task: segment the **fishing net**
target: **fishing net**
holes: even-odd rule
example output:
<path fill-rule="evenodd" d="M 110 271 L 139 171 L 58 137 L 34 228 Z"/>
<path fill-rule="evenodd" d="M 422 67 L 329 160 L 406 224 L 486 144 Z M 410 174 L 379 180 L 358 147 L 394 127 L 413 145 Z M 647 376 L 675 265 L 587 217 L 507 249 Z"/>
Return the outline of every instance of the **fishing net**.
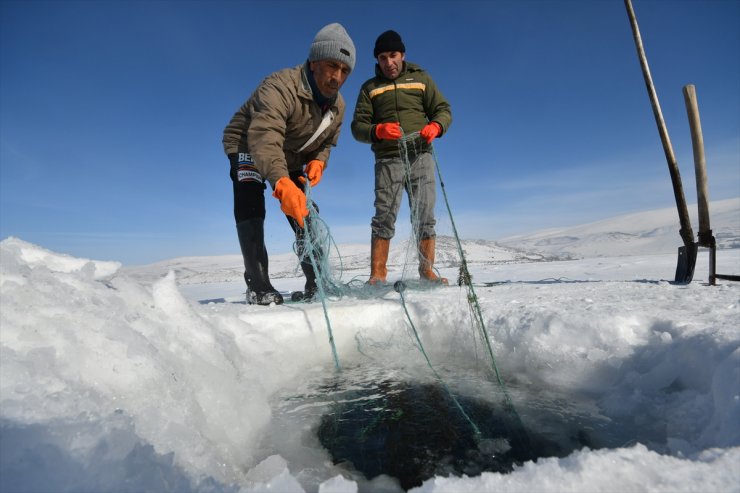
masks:
<path fill-rule="evenodd" d="M 417 388 L 408 392 L 434 396 L 428 401 L 438 403 L 426 406 L 423 399 L 408 403 L 418 415 L 436 414 L 441 402 L 446 410 L 452 409 L 455 418 L 446 420 L 450 425 L 441 431 L 442 435 L 453 430 L 452 423 L 463 423 L 475 447 L 471 448 L 464 438 L 459 447 L 488 457 L 500 442 L 500 436 L 493 436 L 489 417 L 476 402 L 459 398 L 449 387 L 436 367 L 424 345 L 407 305 L 406 288 L 411 285 L 414 289 L 432 289 L 440 287 L 439 283 L 413 283 L 418 277 L 418 263 L 421 255 L 419 243 L 429 232 L 429 222 L 422 224 L 423 207 L 436 201 L 436 197 L 426 195 L 437 191 L 426 180 L 433 180 L 436 169 L 449 217 L 459 258 L 458 284 L 464 289 L 473 340 L 479 340 L 489 359 L 491 372 L 501 391 L 506 411 L 519 443 L 519 453 L 528 446 L 526 434 L 497 368 L 491 342 L 471 279 L 464 253 L 455 226 L 435 153 L 416 132 L 404 136 L 398 141 L 399 151 L 404 168 L 404 187 L 408 198 L 411 220 L 411 235 L 404 245 L 401 266 L 401 279 L 394 284 L 407 321 L 409 339 L 422 355 L 435 384 L 421 391 Z M 321 218 L 311 199 L 311 187 L 307 186 L 306 191 L 309 207 L 309 216 L 306 222 L 306 232 L 294 248 L 304 262 L 310 262 L 316 272 L 320 300 L 323 306 L 334 362 L 337 370 L 341 369 L 339 357 L 335 346 L 327 300 L 332 297 L 341 298 L 347 296 L 361 298 L 384 296 L 390 291 L 369 285 L 361 279 L 342 280 L 343 266 L 342 258 L 327 225 Z M 351 459 L 343 452 L 342 437 L 352 436 L 351 441 L 363 443 L 370 429 L 378 428 L 386 431 L 397 426 L 398 411 L 375 406 L 368 411 L 335 401 L 335 410 L 321 422 L 320 434 L 324 437 L 327 448 L 336 448 L 338 453 L 344 460 L 363 461 L 373 456 L 372 439 L 361 447 L 367 452 Z M 350 429 L 360 429 L 360 435 L 337 431 L 353 420 Z M 433 162 L 426 170 L 413 169 L 421 162 L 422 157 Z M 357 338 L 358 350 L 363 355 L 363 343 L 367 349 L 367 342 Z M 437 388 L 443 397 L 436 397 Z"/>

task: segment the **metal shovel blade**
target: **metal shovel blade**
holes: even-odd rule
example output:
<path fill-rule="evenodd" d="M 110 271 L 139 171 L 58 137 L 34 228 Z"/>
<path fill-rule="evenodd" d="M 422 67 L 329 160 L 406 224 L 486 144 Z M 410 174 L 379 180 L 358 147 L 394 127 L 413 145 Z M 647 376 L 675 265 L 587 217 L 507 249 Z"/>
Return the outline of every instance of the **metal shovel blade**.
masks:
<path fill-rule="evenodd" d="M 675 283 L 682 284 L 688 284 L 692 281 L 697 258 L 698 246 L 697 242 L 684 246 L 678 247 L 678 258 L 675 276 Z"/>

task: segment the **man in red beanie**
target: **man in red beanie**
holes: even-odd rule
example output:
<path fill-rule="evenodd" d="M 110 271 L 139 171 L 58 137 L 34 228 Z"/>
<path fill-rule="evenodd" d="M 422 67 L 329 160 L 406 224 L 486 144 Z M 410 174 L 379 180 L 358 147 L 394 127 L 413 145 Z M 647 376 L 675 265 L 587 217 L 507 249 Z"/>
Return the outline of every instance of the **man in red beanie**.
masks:
<path fill-rule="evenodd" d="M 354 138 L 361 142 L 370 143 L 375 156 L 375 213 L 371 223 L 371 271 L 369 283 L 373 285 L 386 283 L 389 246 L 395 231 L 395 224 L 404 188 L 411 200 L 412 220 L 419 252 L 419 273 L 422 280 L 447 284 L 447 280 L 438 276 L 434 271 L 435 248 L 434 209 L 436 198 L 435 168 L 431 142 L 446 132 L 452 121 L 450 106 L 428 73 L 418 66 L 405 60 L 405 46 L 398 32 L 390 30 L 381 34 L 376 41 L 373 55 L 376 59 L 375 76 L 362 85 L 357 101 L 351 127 Z M 419 139 L 402 155 L 397 140 L 416 131 Z M 407 174 L 405 159 L 409 161 L 409 170 Z"/>

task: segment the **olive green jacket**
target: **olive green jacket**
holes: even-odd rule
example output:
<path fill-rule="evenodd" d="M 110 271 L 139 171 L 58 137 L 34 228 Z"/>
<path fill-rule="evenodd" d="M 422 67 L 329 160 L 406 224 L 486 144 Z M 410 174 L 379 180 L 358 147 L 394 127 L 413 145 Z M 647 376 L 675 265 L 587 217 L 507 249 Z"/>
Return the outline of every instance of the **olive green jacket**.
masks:
<path fill-rule="evenodd" d="M 404 62 L 403 70 L 395 80 L 386 79 L 376 63 L 376 76 L 368 80 L 362 85 L 356 104 L 351 128 L 354 138 L 360 142 L 369 143 L 377 159 L 399 156 L 398 143 L 392 140 L 378 140 L 375 134 L 375 128 L 378 123 L 399 122 L 406 135 L 420 130 L 428 123 L 433 121 L 439 124 L 442 130 L 440 136 L 446 132 L 452 121 L 450 105 L 439 90 L 429 74 L 420 67 L 410 62 Z M 424 150 L 429 148 L 424 141 Z"/>
<path fill-rule="evenodd" d="M 314 159 L 323 161 L 327 166 L 331 148 L 337 144 L 345 109 L 344 99 L 338 93 L 334 103 L 328 111 L 332 111 L 333 119 L 329 125 L 309 146 L 301 150 L 318 128 L 323 118 L 321 110 L 315 101 L 305 72 L 306 64 L 284 69 L 269 75 L 234 115 L 224 131 L 222 142 L 226 155 L 245 151 L 251 155 L 260 174 L 274 186 L 280 178 L 294 172 L 301 172 L 305 164 Z"/>

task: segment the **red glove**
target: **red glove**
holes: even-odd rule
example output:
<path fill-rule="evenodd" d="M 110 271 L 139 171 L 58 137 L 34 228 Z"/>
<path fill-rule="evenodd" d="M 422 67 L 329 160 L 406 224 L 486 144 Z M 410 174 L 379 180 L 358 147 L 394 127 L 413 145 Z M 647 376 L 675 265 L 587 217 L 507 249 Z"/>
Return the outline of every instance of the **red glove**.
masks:
<path fill-rule="evenodd" d="M 441 127 L 438 123 L 434 122 L 429 122 L 426 126 L 422 128 L 420 132 L 420 136 L 426 140 L 428 144 L 431 144 L 432 140 L 440 135 L 441 131 Z"/>
<path fill-rule="evenodd" d="M 376 125 L 375 129 L 375 133 L 377 138 L 383 140 L 395 140 L 399 139 L 402 135 L 402 133 L 399 122 L 393 122 L 389 123 L 380 123 Z"/>
<path fill-rule="evenodd" d="M 311 160 L 306 166 L 304 171 L 311 185 L 311 187 L 315 187 L 321 180 L 325 164 L 322 160 Z M 302 176 L 298 178 L 305 186 L 306 178 L 302 177 Z"/>
<path fill-rule="evenodd" d="M 295 219 L 298 223 L 300 227 L 304 228 L 304 219 L 309 213 L 306 202 L 306 196 L 295 184 L 289 177 L 285 176 L 279 179 L 276 184 L 274 189 L 273 196 L 279 200 L 281 204 L 281 210 L 287 215 Z"/>

